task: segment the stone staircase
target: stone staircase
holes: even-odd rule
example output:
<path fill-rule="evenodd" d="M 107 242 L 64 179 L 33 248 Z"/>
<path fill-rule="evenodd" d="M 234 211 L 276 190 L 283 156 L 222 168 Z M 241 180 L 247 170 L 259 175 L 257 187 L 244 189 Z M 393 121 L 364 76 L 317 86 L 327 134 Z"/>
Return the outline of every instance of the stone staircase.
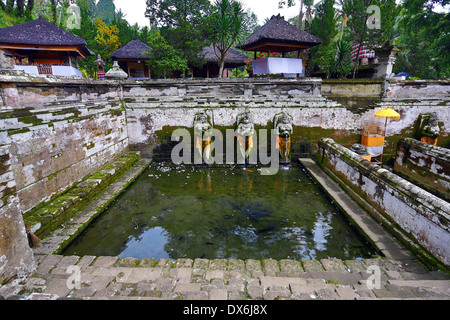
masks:
<path fill-rule="evenodd" d="M 284 96 L 268 95 L 264 95 L 247 97 L 243 96 L 208 96 L 168 96 L 144 98 L 145 97 L 138 97 L 131 99 L 124 99 L 128 107 L 135 108 L 142 106 L 146 108 L 183 107 L 195 107 L 199 108 L 206 107 L 211 108 L 216 107 L 269 107 L 273 108 L 306 107 L 343 107 L 338 103 L 323 96 L 301 95 Z"/>

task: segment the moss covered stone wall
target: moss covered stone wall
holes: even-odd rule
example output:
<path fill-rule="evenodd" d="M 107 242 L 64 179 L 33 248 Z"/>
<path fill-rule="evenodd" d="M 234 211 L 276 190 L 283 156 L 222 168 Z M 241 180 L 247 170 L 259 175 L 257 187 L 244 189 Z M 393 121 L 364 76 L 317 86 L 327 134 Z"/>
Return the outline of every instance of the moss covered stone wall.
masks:
<path fill-rule="evenodd" d="M 398 141 L 396 155 L 394 165 L 394 171 L 409 180 L 444 199 L 450 202 L 450 149 L 440 147 L 421 142 L 417 140 L 409 138 L 403 138 Z"/>
<path fill-rule="evenodd" d="M 402 236 L 419 246 L 411 248 L 426 257 L 428 251 L 436 259 L 445 265 L 450 266 L 450 226 L 450 204 L 406 180 L 378 166 L 373 164 L 346 148 L 338 144 L 331 139 L 320 139 L 318 157 L 319 164 L 331 172 L 374 208 L 390 223 L 387 227 L 399 229 Z"/>

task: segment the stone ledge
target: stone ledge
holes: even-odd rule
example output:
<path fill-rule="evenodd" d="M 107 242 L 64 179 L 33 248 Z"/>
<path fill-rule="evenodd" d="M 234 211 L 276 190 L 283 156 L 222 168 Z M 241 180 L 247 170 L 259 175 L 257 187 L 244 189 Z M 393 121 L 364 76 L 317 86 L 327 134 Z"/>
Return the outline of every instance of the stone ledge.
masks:
<path fill-rule="evenodd" d="M 324 138 L 319 141 L 318 160 L 319 165 L 342 186 L 361 205 L 365 208 L 418 257 L 430 267 L 448 269 L 449 257 L 449 249 L 442 243 L 447 243 L 449 238 L 450 204 L 408 181 L 370 162 L 348 149 L 336 143 L 333 139 Z M 370 205 L 370 210 L 365 207 L 366 203 Z"/>
<path fill-rule="evenodd" d="M 42 239 L 58 228 L 63 223 L 67 221 L 86 206 L 94 197 L 104 190 L 115 180 L 124 174 L 133 164 L 137 162 L 140 157 L 138 153 L 131 152 L 117 158 L 117 159 L 103 167 L 104 168 L 93 174 L 88 176 L 64 193 L 59 196 L 49 203 L 42 207 L 36 210 L 32 210 L 24 215 L 25 222 L 29 223 L 32 231 Z"/>

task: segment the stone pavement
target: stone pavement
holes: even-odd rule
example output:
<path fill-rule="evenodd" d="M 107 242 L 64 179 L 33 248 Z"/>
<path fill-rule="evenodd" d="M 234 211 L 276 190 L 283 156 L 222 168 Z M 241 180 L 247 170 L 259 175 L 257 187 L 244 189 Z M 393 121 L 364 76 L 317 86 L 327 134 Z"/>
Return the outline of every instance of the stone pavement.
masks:
<path fill-rule="evenodd" d="M 408 264 L 384 258 L 376 258 L 356 260 L 323 259 L 319 261 L 307 260 L 300 261 L 292 260 L 238 260 L 216 259 L 212 260 L 200 259 L 179 259 L 175 261 L 168 259 L 147 259 L 83 256 L 37 255 L 38 267 L 34 275 L 24 280 L 13 280 L 0 288 L 0 297 L 8 299 L 47 300 L 56 299 L 124 300 L 131 299 L 188 300 L 325 300 L 410 299 L 431 299 L 450 300 L 450 277 L 439 271 L 428 272 L 418 264 L 413 262 Z"/>

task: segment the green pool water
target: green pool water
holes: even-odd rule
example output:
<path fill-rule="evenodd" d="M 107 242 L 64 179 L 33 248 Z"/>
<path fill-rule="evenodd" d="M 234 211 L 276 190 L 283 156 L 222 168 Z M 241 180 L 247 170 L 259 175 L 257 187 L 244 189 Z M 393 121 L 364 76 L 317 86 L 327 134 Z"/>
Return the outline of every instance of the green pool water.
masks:
<path fill-rule="evenodd" d="M 63 255 L 104 255 L 143 258 L 180 258 L 289 259 L 320 259 L 324 258 L 357 259 L 367 258 L 376 253 L 374 249 L 350 224 L 343 214 L 335 207 L 298 165 L 279 170 L 274 176 L 260 175 L 257 167 L 245 168 L 230 167 L 212 168 L 155 163 L 150 166 L 129 188 L 64 251 Z"/>

